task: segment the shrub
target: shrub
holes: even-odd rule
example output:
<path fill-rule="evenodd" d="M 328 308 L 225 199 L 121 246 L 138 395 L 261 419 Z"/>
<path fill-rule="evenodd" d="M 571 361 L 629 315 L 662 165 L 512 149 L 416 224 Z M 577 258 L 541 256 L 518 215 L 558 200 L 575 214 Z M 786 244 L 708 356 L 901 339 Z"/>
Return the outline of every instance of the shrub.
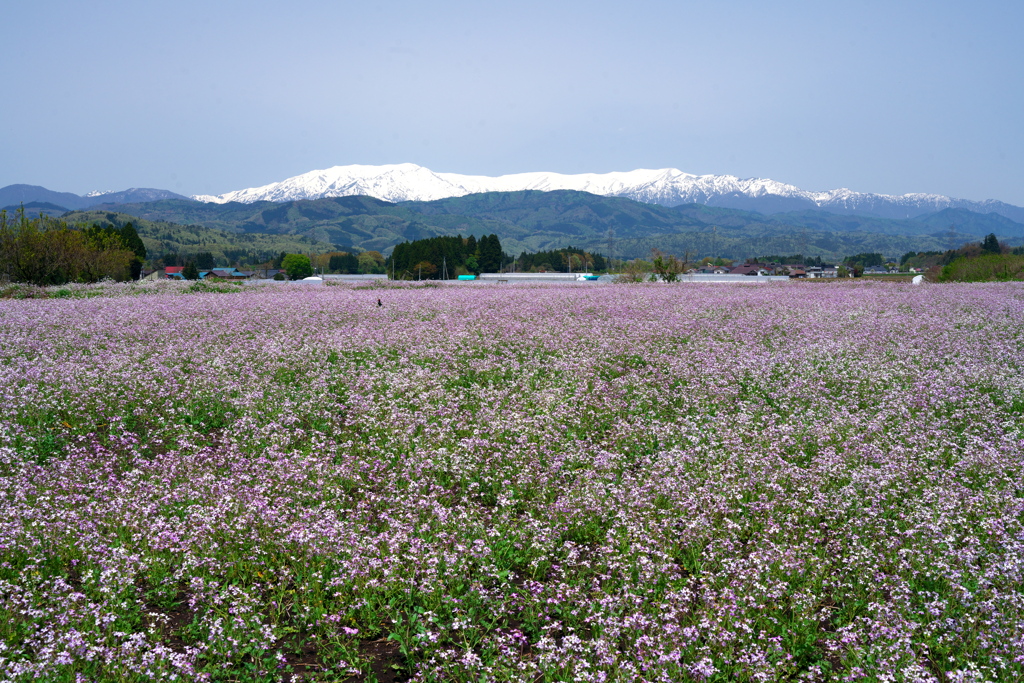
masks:
<path fill-rule="evenodd" d="M 943 267 L 938 279 L 942 282 L 972 282 L 1024 280 L 1024 255 L 986 253 L 975 257 L 964 257 L 956 259 Z"/>

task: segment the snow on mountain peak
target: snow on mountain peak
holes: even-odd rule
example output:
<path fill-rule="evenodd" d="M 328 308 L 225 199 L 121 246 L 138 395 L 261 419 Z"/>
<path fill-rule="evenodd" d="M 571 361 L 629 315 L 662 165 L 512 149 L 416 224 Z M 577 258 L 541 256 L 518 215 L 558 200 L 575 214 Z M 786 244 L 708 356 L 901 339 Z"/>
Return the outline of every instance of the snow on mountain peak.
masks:
<path fill-rule="evenodd" d="M 410 163 L 378 166 L 350 165 L 312 171 L 279 182 L 218 195 L 197 195 L 192 198 L 200 201 L 222 203 L 231 202 L 282 201 L 356 195 L 366 195 L 389 201 L 426 201 L 481 192 L 530 190 L 546 191 L 559 190 L 575 190 L 610 196 L 645 196 L 647 201 L 669 200 L 678 193 L 689 194 L 688 189 L 698 187 L 700 196 L 714 192 L 724 178 L 739 191 L 741 181 L 728 176 L 695 176 L 676 169 L 647 169 L 599 174 L 591 173 L 569 175 L 550 172 L 531 172 L 505 175 L 496 177 L 441 173 Z"/>
<path fill-rule="evenodd" d="M 426 168 L 407 163 L 402 164 L 374 166 L 362 165 L 337 166 L 326 169 L 316 170 L 275 183 L 214 196 L 193 196 L 195 200 L 219 203 L 234 202 L 249 203 L 257 201 L 288 201 L 342 196 L 365 195 L 388 201 L 429 200 L 469 194 L 468 190 L 458 187 Z"/>
<path fill-rule="evenodd" d="M 620 196 L 643 202 L 672 206 L 691 203 L 752 210 L 769 213 L 820 208 L 831 211 L 865 213 L 886 217 L 899 218 L 950 208 L 971 208 L 983 212 L 1017 213 L 1022 210 L 996 201 L 974 202 L 929 194 L 884 195 L 857 192 L 844 188 L 812 193 L 791 185 L 764 178 L 743 179 L 727 175 L 693 175 L 674 168 L 650 169 L 604 173 L 563 174 L 550 172 L 529 172 L 490 177 L 437 172 L 411 163 L 386 165 L 346 165 L 311 171 L 279 182 L 217 195 L 195 195 L 192 199 L 212 203 L 309 200 L 330 197 L 365 195 L 392 202 L 409 201 L 428 201 L 485 192 L 576 190 L 604 196 Z"/>

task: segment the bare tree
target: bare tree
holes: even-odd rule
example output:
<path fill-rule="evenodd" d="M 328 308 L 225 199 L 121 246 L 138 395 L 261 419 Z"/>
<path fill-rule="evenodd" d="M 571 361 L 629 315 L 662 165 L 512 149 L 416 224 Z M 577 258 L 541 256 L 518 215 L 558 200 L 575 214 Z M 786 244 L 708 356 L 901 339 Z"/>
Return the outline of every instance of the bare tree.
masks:
<path fill-rule="evenodd" d="M 651 272 L 650 263 L 639 259 L 633 259 L 622 266 L 622 272 L 617 275 L 614 280 L 617 283 L 636 283 L 643 282 L 647 279 L 650 272 Z"/>

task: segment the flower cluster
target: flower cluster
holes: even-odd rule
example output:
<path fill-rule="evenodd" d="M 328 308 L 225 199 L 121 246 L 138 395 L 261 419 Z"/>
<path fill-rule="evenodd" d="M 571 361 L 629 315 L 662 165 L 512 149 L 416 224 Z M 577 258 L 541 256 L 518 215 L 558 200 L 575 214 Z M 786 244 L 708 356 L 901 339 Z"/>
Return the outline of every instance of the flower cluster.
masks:
<path fill-rule="evenodd" d="M 1018 284 L 911 287 L 894 283 L 804 283 L 761 285 L 575 285 L 332 287 L 247 287 L 226 295 L 174 287 L 110 288 L 101 295 L 0 302 L 0 680 L 108 681 L 191 680 L 373 680 L 398 675 L 418 681 L 1007 681 L 1024 679 L 1024 292 Z"/>

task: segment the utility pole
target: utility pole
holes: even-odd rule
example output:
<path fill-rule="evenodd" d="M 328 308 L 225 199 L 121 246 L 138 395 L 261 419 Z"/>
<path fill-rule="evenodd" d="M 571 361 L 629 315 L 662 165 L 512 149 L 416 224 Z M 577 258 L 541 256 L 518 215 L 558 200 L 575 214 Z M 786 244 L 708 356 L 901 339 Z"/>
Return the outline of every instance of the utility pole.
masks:
<path fill-rule="evenodd" d="M 613 228 L 609 227 L 607 232 L 608 248 L 608 271 L 611 272 L 614 255 L 614 242 L 615 234 Z"/>

